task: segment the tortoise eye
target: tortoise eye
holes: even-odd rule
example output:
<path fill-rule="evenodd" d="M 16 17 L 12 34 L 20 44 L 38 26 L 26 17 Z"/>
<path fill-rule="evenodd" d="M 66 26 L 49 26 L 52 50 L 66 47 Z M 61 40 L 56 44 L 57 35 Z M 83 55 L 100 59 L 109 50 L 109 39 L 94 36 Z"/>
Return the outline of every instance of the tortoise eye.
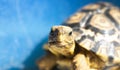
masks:
<path fill-rule="evenodd" d="M 72 30 L 70 33 L 69 31 L 69 36 L 72 35 Z"/>

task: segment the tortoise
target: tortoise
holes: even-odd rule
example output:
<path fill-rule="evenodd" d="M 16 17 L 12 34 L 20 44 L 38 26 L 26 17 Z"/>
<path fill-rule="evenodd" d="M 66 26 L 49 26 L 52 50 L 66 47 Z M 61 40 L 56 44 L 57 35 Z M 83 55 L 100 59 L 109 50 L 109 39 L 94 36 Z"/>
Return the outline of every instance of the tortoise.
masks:
<path fill-rule="evenodd" d="M 46 58 L 45 60 L 41 59 L 39 63 L 38 61 L 39 66 L 45 68 L 46 65 L 48 65 L 47 69 L 44 70 L 52 70 L 50 69 L 55 67 L 54 66 L 58 65 L 60 70 L 94 70 L 120 70 L 120 28 L 120 12 L 119 8 L 109 3 L 103 2 L 98 2 L 100 3 L 91 4 L 86 6 L 79 10 L 68 19 L 61 25 L 57 26 L 53 26 L 50 33 L 48 42 L 44 47 L 47 52 L 48 52 L 46 56 L 42 58 Z M 54 63 L 53 64 L 49 64 L 50 61 Z M 51 59 L 48 58 L 51 57 Z M 49 62 L 44 62 L 47 61 Z"/>

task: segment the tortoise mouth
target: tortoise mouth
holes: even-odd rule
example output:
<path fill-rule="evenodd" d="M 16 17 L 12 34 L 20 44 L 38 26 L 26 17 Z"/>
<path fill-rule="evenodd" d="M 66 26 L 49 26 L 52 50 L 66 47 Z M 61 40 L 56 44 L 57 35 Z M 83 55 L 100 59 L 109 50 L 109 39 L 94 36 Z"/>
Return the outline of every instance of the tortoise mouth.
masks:
<path fill-rule="evenodd" d="M 51 44 L 61 44 L 61 42 L 56 40 L 49 40 L 48 43 Z"/>
<path fill-rule="evenodd" d="M 56 45 L 56 47 L 60 47 L 58 48 L 64 47 L 67 45 L 60 41 L 50 41 L 48 42 L 52 47 L 52 45 Z"/>
<path fill-rule="evenodd" d="M 60 42 L 58 42 L 52 41 L 54 42 L 49 42 L 49 44 L 58 44 Z"/>

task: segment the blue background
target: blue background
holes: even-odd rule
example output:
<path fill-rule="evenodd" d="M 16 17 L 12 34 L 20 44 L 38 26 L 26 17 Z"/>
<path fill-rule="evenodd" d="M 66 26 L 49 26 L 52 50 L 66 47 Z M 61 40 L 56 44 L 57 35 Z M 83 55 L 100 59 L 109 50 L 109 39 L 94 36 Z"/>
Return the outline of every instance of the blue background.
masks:
<path fill-rule="evenodd" d="M 60 24 L 72 14 L 76 11 L 81 7 L 90 3 L 93 3 L 102 0 L 0 0 L 0 70 L 37 70 L 37 68 L 35 64 L 35 61 L 44 54 L 44 51 L 42 50 L 42 46 L 47 40 L 48 36 L 51 26 Z M 103 1 L 108 1 L 118 6 L 120 6 L 119 0 L 105 0 Z"/>

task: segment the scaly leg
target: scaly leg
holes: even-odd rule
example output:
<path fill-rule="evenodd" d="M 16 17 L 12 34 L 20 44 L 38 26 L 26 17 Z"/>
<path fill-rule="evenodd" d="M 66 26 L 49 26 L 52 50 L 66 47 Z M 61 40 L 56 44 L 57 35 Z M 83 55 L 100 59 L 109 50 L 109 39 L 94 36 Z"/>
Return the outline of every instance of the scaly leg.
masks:
<path fill-rule="evenodd" d="M 90 70 L 90 67 L 86 58 L 83 54 L 78 54 L 74 57 L 73 62 L 73 63 L 75 70 Z"/>
<path fill-rule="evenodd" d="M 51 69 L 55 66 L 57 58 L 52 54 L 50 53 L 46 53 L 48 54 L 44 56 L 39 60 L 38 59 L 37 64 L 40 70 L 53 70 Z"/>

